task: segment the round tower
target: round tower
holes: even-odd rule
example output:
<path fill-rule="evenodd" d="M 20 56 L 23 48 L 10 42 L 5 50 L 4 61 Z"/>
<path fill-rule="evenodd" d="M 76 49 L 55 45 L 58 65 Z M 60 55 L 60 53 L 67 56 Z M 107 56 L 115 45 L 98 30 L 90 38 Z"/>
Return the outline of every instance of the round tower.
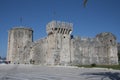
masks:
<path fill-rule="evenodd" d="M 10 31 L 9 29 L 8 38 L 8 45 L 7 60 L 10 61 L 12 63 L 19 63 L 17 64 L 22 63 L 23 63 L 24 57 L 24 51 L 26 48 L 28 43 L 31 43 L 33 40 L 33 30 L 30 28 L 23 28 L 18 27 L 14 28 L 13 27 Z"/>

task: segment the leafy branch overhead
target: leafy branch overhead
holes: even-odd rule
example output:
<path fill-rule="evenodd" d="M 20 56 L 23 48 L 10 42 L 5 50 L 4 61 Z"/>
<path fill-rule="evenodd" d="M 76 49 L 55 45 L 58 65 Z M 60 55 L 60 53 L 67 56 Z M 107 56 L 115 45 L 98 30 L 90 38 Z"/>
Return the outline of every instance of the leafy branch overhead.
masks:
<path fill-rule="evenodd" d="M 88 1 L 89 0 L 83 0 L 83 6 L 86 7 L 86 5 Z"/>

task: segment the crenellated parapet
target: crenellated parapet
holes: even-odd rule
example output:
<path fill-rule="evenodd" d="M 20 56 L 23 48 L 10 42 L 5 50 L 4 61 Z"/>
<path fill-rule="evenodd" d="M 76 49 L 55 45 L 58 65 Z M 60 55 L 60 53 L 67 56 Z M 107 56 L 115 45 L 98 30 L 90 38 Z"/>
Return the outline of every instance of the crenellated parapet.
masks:
<path fill-rule="evenodd" d="M 47 27 L 46 30 L 48 35 L 55 33 L 66 34 L 71 34 L 71 33 L 73 29 L 73 24 L 71 23 L 66 22 L 54 21 L 50 21 L 52 22 L 48 23 L 46 27 Z"/>
<path fill-rule="evenodd" d="M 96 37 L 100 42 L 107 46 L 116 46 L 117 45 L 116 40 L 116 36 L 113 34 L 109 32 L 102 32 L 104 33 L 97 34 Z"/>
<path fill-rule="evenodd" d="M 18 27 L 14 27 L 9 30 L 15 30 L 13 31 L 18 30 L 25 30 L 32 31 L 33 32 L 32 28 L 24 27 L 25 26 L 22 26 Z"/>

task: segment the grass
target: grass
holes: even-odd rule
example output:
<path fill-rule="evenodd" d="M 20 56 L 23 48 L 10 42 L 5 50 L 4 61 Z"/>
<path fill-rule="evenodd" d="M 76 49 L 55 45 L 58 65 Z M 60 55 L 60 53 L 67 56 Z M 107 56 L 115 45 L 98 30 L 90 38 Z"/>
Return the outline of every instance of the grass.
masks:
<path fill-rule="evenodd" d="M 111 69 L 120 70 L 120 65 L 100 65 L 92 64 L 90 65 L 76 65 L 79 67 L 91 68 L 95 67 L 93 68 L 106 68 Z"/>

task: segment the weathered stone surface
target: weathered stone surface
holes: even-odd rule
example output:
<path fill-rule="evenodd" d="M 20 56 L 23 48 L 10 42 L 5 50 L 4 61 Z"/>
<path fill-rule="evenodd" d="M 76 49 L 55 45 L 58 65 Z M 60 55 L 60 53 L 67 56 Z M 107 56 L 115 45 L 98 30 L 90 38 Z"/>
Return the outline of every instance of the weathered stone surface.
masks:
<path fill-rule="evenodd" d="M 30 29 L 22 28 L 15 28 L 9 31 L 9 36 L 8 41 L 9 39 L 8 46 L 8 52 L 7 59 L 11 61 L 13 63 L 30 63 L 31 60 L 34 61 L 34 64 L 49 65 L 76 65 L 81 64 L 79 65 L 97 64 L 104 64 L 109 65 L 118 64 L 118 55 L 117 57 L 118 50 L 117 45 L 116 38 L 112 33 L 106 32 L 98 34 L 95 38 L 91 38 L 75 37 L 71 36 L 71 32 L 73 31 L 73 24 L 64 22 L 53 21 L 49 23 L 48 23 L 46 27 L 47 37 L 44 38 L 36 41 L 32 42 L 32 32 L 34 32 Z M 25 33 L 26 31 L 26 35 Z M 19 49 L 18 47 L 19 45 Z"/>
<path fill-rule="evenodd" d="M 7 60 L 11 61 L 13 63 L 24 63 L 25 58 L 27 58 L 27 54 L 23 51 L 25 51 L 27 50 L 27 46 L 28 48 L 31 43 L 33 39 L 32 40 L 33 36 L 33 30 L 29 28 L 14 28 L 10 30 L 9 29 L 8 43 L 8 47 Z"/>
<path fill-rule="evenodd" d="M 75 59 L 74 57 L 74 62 L 75 60 L 74 65 L 75 63 L 78 64 L 83 64 L 83 65 L 96 63 L 97 64 L 116 64 L 118 63 L 117 50 L 117 45 L 115 36 L 111 33 L 102 33 L 98 34 L 95 38 L 74 38 L 73 41 L 73 50 L 74 48 L 73 52 L 75 58 L 76 57 Z"/>

